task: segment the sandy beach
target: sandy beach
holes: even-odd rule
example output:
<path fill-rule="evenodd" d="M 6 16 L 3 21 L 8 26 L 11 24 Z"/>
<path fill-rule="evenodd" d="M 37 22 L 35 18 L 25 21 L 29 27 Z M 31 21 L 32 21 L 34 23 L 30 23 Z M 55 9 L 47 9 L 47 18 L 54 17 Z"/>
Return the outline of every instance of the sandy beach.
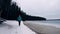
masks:
<path fill-rule="evenodd" d="M 60 34 L 60 25 L 48 23 L 43 23 L 36 21 L 25 21 L 24 24 L 34 31 L 38 33 L 38 34 L 42 33 L 40 34 Z"/>

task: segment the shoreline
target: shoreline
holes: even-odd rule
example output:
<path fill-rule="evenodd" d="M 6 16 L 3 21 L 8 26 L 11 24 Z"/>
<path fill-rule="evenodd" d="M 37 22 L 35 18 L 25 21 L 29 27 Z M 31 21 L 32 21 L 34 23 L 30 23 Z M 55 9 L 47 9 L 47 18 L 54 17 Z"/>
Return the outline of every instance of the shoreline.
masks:
<path fill-rule="evenodd" d="M 55 34 L 55 32 L 57 32 L 58 31 L 58 33 L 60 33 L 60 25 L 52 24 L 51 23 L 38 23 L 33 21 L 25 21 L 24 24 L 34 31 L 39 33 L 44 33 L 44 34 L 52 34 L 52 33 Z M 57 33 L 56 34 L 57 34 Z"/>

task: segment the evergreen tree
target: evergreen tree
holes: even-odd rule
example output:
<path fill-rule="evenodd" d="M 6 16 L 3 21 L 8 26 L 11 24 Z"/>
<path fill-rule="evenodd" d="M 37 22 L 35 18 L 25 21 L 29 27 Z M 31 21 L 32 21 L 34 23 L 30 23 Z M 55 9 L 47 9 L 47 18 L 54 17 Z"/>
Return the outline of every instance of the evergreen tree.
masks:
<path fill-rule="evenodd" d="M 17 20 L 17 17 L 20 15 L 23 21 L 30 20 L 46 20 L 46 18 L 42 17 L 33 16 L 29 15 L 28 16 L 25 12 L 21 11 L 20 7 L 17 6 L 16 3 L 11 2 L 11 0 L 0 0 L 0 8 L 2 11 L 1 17 L 8 20 Z"/>

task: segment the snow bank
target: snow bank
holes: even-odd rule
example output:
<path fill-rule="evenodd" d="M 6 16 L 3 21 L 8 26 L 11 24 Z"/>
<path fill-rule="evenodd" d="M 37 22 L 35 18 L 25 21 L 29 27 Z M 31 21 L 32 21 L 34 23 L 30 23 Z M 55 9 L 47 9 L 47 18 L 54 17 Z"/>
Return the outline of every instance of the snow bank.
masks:
<path fill-rule="evenodd" d="M 0 24 L 0 34 L 37 34 L 31 30 L 26 26 L 24 25 L 22 21 L 21 22 L 21 26 L 18 26 L 18 22 L 16 21 L 14 21 L 10 20 L 12 21 L 9 20 L 7 21 L 2 24 Z"/>

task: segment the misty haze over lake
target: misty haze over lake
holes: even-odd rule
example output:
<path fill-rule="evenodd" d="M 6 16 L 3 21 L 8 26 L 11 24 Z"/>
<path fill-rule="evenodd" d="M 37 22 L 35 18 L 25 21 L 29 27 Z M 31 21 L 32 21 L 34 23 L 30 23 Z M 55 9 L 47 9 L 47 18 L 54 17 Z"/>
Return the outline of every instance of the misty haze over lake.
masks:
<path fill-rule="evenodd" d="M 18 6 L 22 8 L 21 9 L 25 12 L 30 15 L 39 16 L 44 17 L 48 19 L 59 19 L 60 17 L 60 0 L 16 0 L 18 1 L 14 0 L 16 1 Z"/>

